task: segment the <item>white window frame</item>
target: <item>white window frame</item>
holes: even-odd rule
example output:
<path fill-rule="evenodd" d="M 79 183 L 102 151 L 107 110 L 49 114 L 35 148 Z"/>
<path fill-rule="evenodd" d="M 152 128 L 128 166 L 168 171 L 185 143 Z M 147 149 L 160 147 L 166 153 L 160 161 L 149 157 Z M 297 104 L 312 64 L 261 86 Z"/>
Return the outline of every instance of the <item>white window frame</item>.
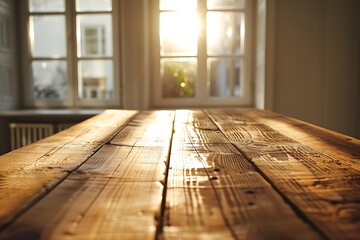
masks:
<path fill-rule="evenodd" d="M 120 33 L 119 24 L 120 2 L 116 0 L 112 1 L 112 11 L 88 11 L 76 12 L 75 6 L 76 0 L 65 0 L 66 35 L 67 45 L 67 56 L 63 58 L 36 58 L 31 56 L 31 47 L 29 39 L 30 28 L 29 23 L 30 15 L 54 15 L 63 14 L 58 12 L 30 13 L 29 9 L 28 0 L 20 2 L 21 11 L 20 16 L 22 16 L 20 20 L 21 32 L 21 43 L 24 48 L 22 51 L 22 61 L 21 61 L 23 72 L 22 76 L 23 90 L 23 104 L 25 107 L 46 108 L 62 107 L 69 108 L 87 107 L 94 108 L 100 108 L 121 107 L 121 92 L 120 46 Z M 101 57 L 97 56 L 77 57 L 77 41 L 76 37 L 77 25 L 76 18 L 77 14 L 111 14 L 113 23 L 112 26 L 112 33 L 113 53 L 112 57 Z M 49 60 L 52 59 L 66 60 L 67 66 L 68 98 L 64 101 L 58 100 L 36 100 L 33 95 L 32 78 L 32 69 L 31 64 L 33 60 Z M 88 99 L 80 99 L 79 88 L 78 63 L 79 59 L 84 60 L 90 59 L 103 60 L 112 60 L 113 64 L 113 98 L 110 100 Z"/>
<path fill-rule="evenodd" d="M 245 18 L 245 45 L 243 54 L 238 57 L 225 57 L 229 59 L 243 59 L 242 85 L 242 93 L 240 97 L 211 97 L 208 83 L 209 79 L 207 68 L 207 59 L 212 57 L 207 55 L 206 50 L 206 26 L 202 26 L 202 31 L 199 32 L 197 58 L 198 70 L 197 81 L 195 84 L 195 97 L 191 98 L 183 98 L 179 97 L 175 98 L 162 98 L 162 85 L 160 71 L 160 53 L 159 20 L 160 11 L 159 8 L 159 0 L 156 0 L 151 7 L 153 15 L 153 22 L 151 27 L 153 35 L 152 51 L 151 52 L 153 63 L 151 66 L 151 79 L 152 83 L 150 105 L 152 107 L 209 107 L 232 106 L 253 106 L 253 86 L 254 84 L 252 80 L 253 52 L 252 47 L 253 31 L 249 26 L 253 26 L 253 17 L 254 5 L 253 1 L 246 0 L 244 12 Z M 198 4 L 198 13 L 203 20 L 206 16 L 207 11 L 206 1 L 202 0 L 197 0 Z"/>

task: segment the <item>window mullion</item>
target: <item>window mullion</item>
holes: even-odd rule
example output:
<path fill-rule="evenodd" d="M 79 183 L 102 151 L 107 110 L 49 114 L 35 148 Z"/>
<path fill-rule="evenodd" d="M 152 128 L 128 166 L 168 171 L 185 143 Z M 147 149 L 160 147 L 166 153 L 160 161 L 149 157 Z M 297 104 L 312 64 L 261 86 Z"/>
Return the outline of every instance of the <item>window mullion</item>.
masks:
<path fill-rule="evenodd" d="M 112 12 L 111 10 L 112 18 L 112 30 L 113 34 L 112 35 L 113 51 L 112 55 L 114 79 L 113 78 L 114 84 L 114 92 L 115 96 L 113 100 L 115 105 L 121 106 L 122 104 L 122 100 L 121 102 L 123 92 L 122 87 L 121 80 L 122 78 L 120 77 L 122 69 L 122 66 L 120 58 L 121 54 L 120 44 L 119 43 L 121 38 L 120 35 L 121 30 L 119 26 L 121 26 L 120 13 L 120 6 L 121 2 L 119 1 L 112 1 Z"/>
<path fill-rule="evenodd" d="M 76 18 L 75 5 L 75 1 L 71 0 L 66 0 L 66 18 L 67 40 L 67 49 L 68 53 L 67 57 L 68 75 L 69 99 L 73 107 L 78 106 L 78 93 L 77 68 L 78 64 L 77 53 L 76 27 Z"/>
<path fill-rule="evenodd" d="M 21 39 L 21 43 L 25 46 L 25 50 L 22 56 L 23 62 L 22 62 L 24 70 L 25 71 L 22 71 L 26 73 L 24 77 L 25 81 L 23 84 L 24 88 L 23 89 L 23 93 L 25 97 L 23 100 L 24 101 L 24 105 L 27 107 L 34 105 L 35 103 L 34 95 L 32 89 L 33 84 L 31 63 L 32 63 L 31 49 L 31 45 L 29 36 L 30 32 L 30 20 L 29 5 L 28 1 L 24 1 L 21 10 L 22 10 L 22 14 L 20 14 L 22 23 L 23 23 L 21 27 L 23 28 L 21 32 L 25 34 L 24 35 Z M 27 104 L 30 103 L 30 105 Z"/>
<path fill-rule="evenodd" d="M 198 0 L 198 17 L 200 22 L 199 26 L 200 26 L 198 38 L 198 51 L 197 55 L 198 61 L 198 79 L 196 87 L 197 95 L 197 100 L 201 102 L 204 102 L 208 96 L 207 75 L 207 62 L 206 39 L 206 16 L 207 10 L 206 1 L 200 0 Z"/>

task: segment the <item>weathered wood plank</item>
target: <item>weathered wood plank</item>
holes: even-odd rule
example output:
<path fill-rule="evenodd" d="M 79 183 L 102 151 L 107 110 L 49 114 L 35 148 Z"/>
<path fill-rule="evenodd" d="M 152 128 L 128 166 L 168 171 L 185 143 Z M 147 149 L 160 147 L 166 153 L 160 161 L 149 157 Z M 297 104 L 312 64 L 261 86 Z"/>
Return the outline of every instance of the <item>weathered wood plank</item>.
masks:
<path fill-rule="evenodd" d="M 177 111 L 175 125 L 167 186 L 167 196 L 166 221 L 164 225 L 164 238 L 201 239 L 221 238 L 248 239 L 280 238 L 293 239 L 321 239 L 321 237 L 299 218 L 272 187 L 256 170 L 248 160 L 227 141 L 217 128 L 202 111 Z M 206 128 L 199 128 L 199 123 L 205 123 Z"/>
<path fill-rule="evenodd" d="M 218 110 L 213 110 L 206 111 L 220 129 L 228 138 L 247 158 L 251 160 L 262 173 L 292 204 L 296 208 L 301 212 L 319 229 L 330 239 L 358 239 L 360 235 L 360 219 L 359 215 L 360 203 L 360 174 L 359 170 L 360 150 L 359 140 L 349 138 L 303 123 L 287 118 L 268 112 L 249 110 L 232 109 Z"/>
<path fill-rule="evenodd" d="M 71 172 L 83 163 L 107 141 L 115 135 L 137 112 L 135 111 L 116 111 L 108 110 L 101 114 L 59 133 L 4 155 L 0 156 L 0 166 L 1 170 L 0 179 L 0 230 L 2 228 L 48 192 Z"/>
<path fill-rule="evenodd" d="M 162 184 L 155 182 L 124 182 L 120 179 L 100 176 L 89 176 L 80 172 L 81 173 L 74 173 L 52 192 L 30 210 L 23 215 L 0 235 L 0 239 L 18 239 L 22 236 L 37 236 L 37 239 L 128 239 L 134 239 L 138 238 L 143 239 L 154 239 L 156 228 L 156 221 L 155 216 L 159 215 L 162 192 Z"/>
<path fill-rule="evenodd" d="M 170 144 L 170 138 L 162 141 L 162 147 L 152 145 L 152 141 L 159 138 L 154 132 L 155 128 L 159 127 L 158 121 L 152 118 L 167 115 L 167 122 L 162 123 L 160 132 L 167 136 L 172 133 L 173 112 L 168 112 L 154 112 L 150 114 L 139 114 L 107 144 L 69 176 L 51 192 L 5 230 L 0 237 L 7 239 L 14 239 L 27 234 L 32 234 L 42 239 L 154 239 L 160 217 L 166 166 Z M 124 142 L 131 142 L 136 144 L 123 144 L 120 136 L 124 136 Z M 129 127 L 136 133 L 129 137 Z M 142 143 L 139 147 L 136 143 Z M 116 145 L 110 143 L 115 141 Z M 147 147 L 145 143 L 150 143 Z M 136 134 L 140 132 L 144 134 Z"/>

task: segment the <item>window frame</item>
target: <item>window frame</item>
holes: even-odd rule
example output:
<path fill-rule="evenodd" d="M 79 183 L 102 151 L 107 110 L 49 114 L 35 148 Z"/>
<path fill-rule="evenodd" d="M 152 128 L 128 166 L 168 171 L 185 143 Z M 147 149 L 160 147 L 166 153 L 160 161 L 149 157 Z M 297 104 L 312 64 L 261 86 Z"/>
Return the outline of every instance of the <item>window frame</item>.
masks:
<path fill-rule="evenodd" d="M 220 55 L 216 55 L 217 58 L 223 57 L 227 59 L 234 59 L 238 60 L 243 59 L 242 84 L 243 82 L 242 96 L 238 97 L 215 97 L 210 95 L 208 67 L 208 59 L 212 59 L 214 55 L 207 54 L 206 49 L 206 24 L 200 29 L 198 39 L 197 61 L 198 67 L 197 80 L 195 84 L 195 88 L 196 94 L 194 98 L 162 98 L 162 91 L 161 72 L 160 60 L 163 58 L 172 58 L 171 56 L 161 56 L 160 51 L 160 29 L 159 25 L 160 21 L 160 14 L 159 3 L 160 0 L 155 0 L 151 6 L 152 18 L 152 26 L 150 27 L 153 41 L 151 47 L 151 54 L 153 61 L 151 68 L 151 96 L 150 103 L 151 107 L 209 107 L 232 106 L 253 106 L 253 82 L 252 78 L 253 58 L 253 45 L 252 41 L 254 32 L 249 26 L 253 26 L 253 14 L 254 4 L 250 0 L 245 0 L 245 7 L 243 11 L 245 16 L 245 44 L 243 53 L 237 56 Z M 229 11 L 227 10 L 213 10 L 207 9 L 207 1 L 197 0 L 198 5 L 197 10 L 201 23 L 206 17 L 207 12 L 217 11 Z M 190 56 L 181 56 L 185 58 Z M 180 58 L 180 56 L 173 57 Z"/>
<path fill-rule="evenodd" d="M 65 4 L 65 12 L 39 12 L 31 13 L 29 9 L 29 0 L 20 2 L 20 28 L 21 44 L 24 49 L 21 49 L 22 62 L 21 60 L 23 95 L 22 103 L 24 107 L 46 108 L 102 108 L 121 107 L 122 104 L 121 87 L 120 37 L 119 21 L 120 5 L 119 1 L 112 0 L 112 11 L 86 11 L 76 12 L 76 1 L 72 0 L 64 0 Z M 30 39 L 29 35 L 30 31 L 30 16 L 53 15 L 57 15 L 64 13 L 66 25 L 66 35 L 67 53 L 66 57 L 60 58 L 42 58 L 32 57 Z M 110 14 L 112 17 L 112 56 L 108 57 L 94 56 L 78 56 L 78 41 L 76 36 L 77 32 L 77 16 L 85 14 Z M 31 65 L 33 60 L 57 60 L 66 60 L 67 70 L 68 96 L 66 100 L 38 100 L 34 98 L 32 69 Z M 80 81 L 78 71 L 78 64 L 80 60 L 103 60 L 111 60 L 113 64 L 113 98 L 109 100 L 89 99 L 80 99 L 79 86 Z"/>

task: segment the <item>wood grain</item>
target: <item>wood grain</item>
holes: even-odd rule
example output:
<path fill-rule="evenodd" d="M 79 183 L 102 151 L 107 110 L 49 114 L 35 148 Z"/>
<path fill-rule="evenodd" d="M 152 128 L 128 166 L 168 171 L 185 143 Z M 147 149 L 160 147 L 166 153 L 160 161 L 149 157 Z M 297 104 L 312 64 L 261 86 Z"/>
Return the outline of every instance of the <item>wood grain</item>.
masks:
<path fill-rule="evenodd" d="M 211 109 L 206 111 L 228 139 L 249 159 L 254 163 L 256 167 L 285 198 L 289 200 L 296 209 L 302 214 L 329 239 L 358 239 L 360 235 L 360 176 L 359 167 L 360 145 L 358 140 L 342 136 L 302 122 L 300 126 L 297 121 L 264 111 L 232 109 L 220 110 Z"/>
<path fill-rule="evenodd" d="M 167 197 L 166 220 L 164 228 L 164 235 L 165 239 L 179 238 L 184 239 L 216 239 L 221 238 L 232 239 L 321 239 L 321 237 L 299 218 L 249 162 L 241 153 L 237 151 L 205 114 L 201 111 L 176 111 L 175 132 L 173 138 L 167 189 Z"/>
<path fill-rule="evenodd" d="M 360 140 L 326 130 L 279 114 L 253 109 L 224 109 L 149 111 L 135 111 L 111 110 L 53 136 L 0 157 L 0 239 L 227 239 L 358 239 L 360 235 L 360 173 Z"/>
<path fill-rule="evenodd" d="M 31 234 L 40 239 L 154 239 L 156 231 L 161 212 L 161 207 L 165 177 L 166 165 L 171 139 L 164 136 L 171 136 L 172 130 L 173 113 L 169 111 L 165 112 L 161 111 L 149 114 L 141 112 L 107 144 L 75 171 L 71 173 L 68 177 L 51 192 L 4 231 L 1 236 L 4 239 L 14 239 Z M 159 121 L 153 118 L 161 118 L 166 116 L 166 122 L 161 123 L 161 129 L 157 132 L 162 132 L 164 137 L 160 147 L 153 144 L 159 138 L 154 132 L 159 126 Z M 134 133 L 129 136 L 129 127 Z M 122 136 L 126 144 L 122 144 Z"/>
<path fill-rule="evenodd" d="M 108 110 L 101 114 L 57 134 L 21 148 L 10 153 L 0 156 L 0 229 L 1 229 L 42 197 L 53 188 L 62 180 L 83 163 L 92 155 L 107 141 L 115 135 L 137 112 L 135 111 L 122 111 Z"/>

